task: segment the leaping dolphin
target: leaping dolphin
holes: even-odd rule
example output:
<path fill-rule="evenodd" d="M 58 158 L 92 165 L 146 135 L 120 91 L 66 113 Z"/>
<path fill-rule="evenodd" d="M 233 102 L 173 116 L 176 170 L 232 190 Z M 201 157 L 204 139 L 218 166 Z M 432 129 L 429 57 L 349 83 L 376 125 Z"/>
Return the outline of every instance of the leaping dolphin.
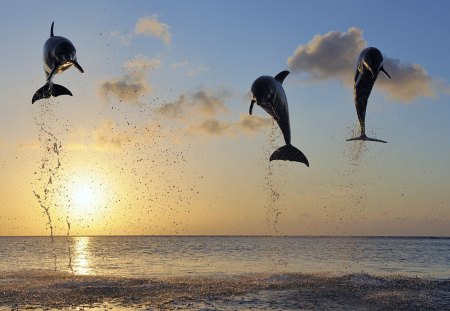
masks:
<path fill-rule="evenodd" d="M 270 161 L 275 160 L 284 160 L 301 162 L 309 167 L 309 163 L 305 155 L 295 147 L 291 145 L 291 139 L 289 115 L 288 104 L 287 99 L 282 84 L 284 80 L 289 73 L 289 71 L 282 71 L 274 77 L 270 76 L 261 76 L 254 81 L 251 88 L 253 98 L 252 98 L 249 110 L 250 116 L 252 113 L 253 106 L 255 102 L 276 120 L 283 134 L 286 145 L 274 151 L 270 157 Z"/>
<path fill-rule="evenodd" d="M 383 57 L 380 51 L 374 47 L 368 47 L 361 52 L 357 64 L 354 80 L 355 83 L 354 88 L 354 99 L 358 118 L 360 123 L 361 135 L 358 137 L 347 139 L 347 141 L 359 140 L 368 141 L 373 141 L 387 143 L 386 141 L 376 139 L 367 137 L 365 133 L 365 119 L 367 103 L 372 89 L 380 71 L 382 71 L 390 80 L 391 78 L 383 66 Z"/>
<path fill-rule="evenodd" d="M 66 70 L 73 65 L 82 73 L 84 73 L 84 71 L 77 61 L 76 50 L 73 44 L 66 38 L 59 36 L 54 36 L 53 30 L 54 22 L 52 22 L 50 34 L 50 38 L 44 43 L 43 53 L 44 69 L 47 80 L 46 84 L 35 93 L 32 99 L 32 103 L 43 98 L 48 98 L 52 96 L 56 97 L 62 95 L 68 95 L 72 96 L 72 93 L 68 89 L 61 85 L 55 84 L 52 81 L 53 76 Z"/>

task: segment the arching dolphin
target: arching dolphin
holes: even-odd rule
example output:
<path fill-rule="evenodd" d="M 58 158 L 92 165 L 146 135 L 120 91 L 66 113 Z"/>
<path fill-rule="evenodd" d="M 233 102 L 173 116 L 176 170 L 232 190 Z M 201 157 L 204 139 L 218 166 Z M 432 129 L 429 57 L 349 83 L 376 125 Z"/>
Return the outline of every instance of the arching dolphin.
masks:
<path fill-rule="evenodd" d="M 289 73 L 289 71 L 282 71 L 274 77 L 270 76 L 262 76 L 256 79 L 252 85 L 251 90 L 253 98 L 252 99 L 249 112 L 251 116 L 253 107 L 255 102 L 276 120 L 283 134 L 286 145 L 274 151 L 269 160 L 284 160 L 301 162 L 305 164 L 309 167 L 309 163 L 305 155 L 295 147 L 291 145 L 291 139 L 289 115 L 288 104 L 287 99 L 282 84 L 284 80 Z"/>
<path fill-rule="evenodd" d="M 387 143 L 386 141 L 376 139 L 367 137 L 365 133 L 365 119 L 367 103 L 372 89 L 380 71 L 381 71 L 390 79 L 392 78 L 383 67 L 383 57 L 380 51 L 376 48 L 372 47 L 368 47 L 361 52 L 357 64 L 354 80 L 355 83 L 354 88 L 354 99 L 358 118 L 360 123 L 361 135 L 358 137 L 347 139 L 347 141 L 360 140 L 373 141 Z"/>
<path fill-rule="evenodd" d="M 68 95 L 72 96 L 72 94 L 68 89 L 61 85 L 55 84 L 52 81 L 53 76 L 66 70 L 73 65 L 81 72 L 84 72 L 81 66 L 78 64 L 76 56 L 76 50 L 73 44 L 66 38 L 59 36 L 54 36 L 53 30 L 54 22 L 52 22 L 50 34 L 50 38 L 45 42 L 43 52 L 44 68 L 48 82 L 35 93 L 32 99 L 32 103 L 43 98 L 48 98 L 52 96 L 56 97 L 62 95 Z"/>

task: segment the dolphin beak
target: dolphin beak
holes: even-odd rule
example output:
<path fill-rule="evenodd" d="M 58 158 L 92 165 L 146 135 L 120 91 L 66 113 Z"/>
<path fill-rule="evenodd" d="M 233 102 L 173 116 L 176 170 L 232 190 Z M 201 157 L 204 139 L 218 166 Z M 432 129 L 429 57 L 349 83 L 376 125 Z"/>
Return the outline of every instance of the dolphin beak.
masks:
<path fill-rule="evenodd" d="M 391 77 L 386 70 L 385 70 L 383 66 L 380 68 L 380 72 L 381 70 L 390 80 L 391 78 Z"/>
<path fill-rule="evenodd" d="M 252 115 L 252 111 L 254 104 L 256 101 L 257 100 L 253 99 L 252 98 L 249 110 L 249 114 Z"/>

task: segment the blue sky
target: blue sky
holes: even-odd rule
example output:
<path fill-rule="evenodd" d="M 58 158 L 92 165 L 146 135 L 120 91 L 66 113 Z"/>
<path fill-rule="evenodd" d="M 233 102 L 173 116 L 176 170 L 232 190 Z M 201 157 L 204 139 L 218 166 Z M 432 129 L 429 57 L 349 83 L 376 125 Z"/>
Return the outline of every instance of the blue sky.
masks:
<path fill-rule="evenodd" d="M 450 235 L 450 199 L 446 186 L 450 183 L 449 94 L 450 69 L 447 13 L 450 6 L 446 1 L 283 1 L 100 1 L 44 1 L 37 4 L 25 1 L 1 1 L 0 6 L 0 63 L 2 70 L 0 100 L 0 143 L 2 176 L 16 174 L 15 182 L 5 178 L 1 183 L 5 200 L 0 206 L 4 230 L 0 234 L 45 234 L 45 223 L 32 191 L 42 186 L 34 179 L 42 159 L 49 156 L 37 139 L 43 135 L 38 126 L 40 120 L 55 133 L 65 150 L 64 171 L 80 171 L 79 162 L 88 173 L 100 168 L 104 177 L 121 185 L 146 180 L 145 174 L 131 176 L 129 172 L 147 172 L 155 150 L 171 150 L 176 163 L 160 187 L 137 189 L 137 195 L 109 189 L 108 196 L 129 199 L 137 229 L 128 231 L 112 213 L 102 217 L 115 229 L 105 231 L 100 220 L 79 221 L 67 205 L 63 214 L 54 203 L 50 204 L 55 215 L 70 216 L 80 234 L 127 233 L 142 234 L 179 232 L 189 234 L 273 234 L 265 219 L 274 219 L 274 210 L 281 212 L 277 230 L 286 234 L 351 234 Z M 300 60 L 314 43 L 333 43 L 333 33 L 339 38 L 352 35 L 368 46 L 377 46 L 398 70 L 384 66 L 392 76 L 392 81 L 379 79 L 369 100 L 366 120 L 368 133 L 385 140 L 388 144 L 366 143 L 362 146 L 344 141 L 357 126 L 351 85 L 345 82 L 353 70 L 352 57 L 345 56 L 341 50 L 324 49 L 325 58 L 310 58 L 310 62 L 294 68 L 287 60 L 301 49 Z M 240 121 L 248 113 L 250 84 L 260 75 L 274 75 L 285 69 L 292 70 L 284 84 L 289 103 L 293 144 L 306 153 L 311 165 L 310 169 L 296 163 L 267 163 L 266 158 L 284 141 L 278 136 L 272 144 L 270 138 L 280 132 L 277 127 L 258 127 L 254 121 L 269 117 L 257 106 L 251 129 L 243 128 Z M 42 65 L 42 45 L 48 37 L 51 21 L 55 21 L 55 34 L 69 38 L 76 45 L 79 62 L 85 71 L 83 75 L 73 68 L 55 77 L 54 81 L 66 86 L 74 93 L 74 97 L 60 97 L 48 105 L 31 104 L 32 94 L 45 83 Z M 190 205 L 172 213 L 155 206 L 159 230 L 140 216 L 148 214 L 148 205 L 136 201 L 143 192 L 164 192 L 171 182 L 177 183 Z M 120 100 L 120 90 L 109 90 L 107 96 L 100 95 L 103 84 L 122 80 L 143 83 L 147 88 L 136 100 Z M 139 19 L 152 20 L 166 27 L 166 38 L 136 31 Z M 162 138 L 152 146 L 143 128 L 153 128 L 159 121 L 165 129 L 156 134 Z M 147 163 L 126 165 L 128 173 L 116 173 L 129 156 L 147 159 Z M 160 109 L 170 104 L 179 108 L 183 115 L 164 115 Z M 342 60 L 349 60 L 352 65 L 334 72 L 328 64 Z M 204 111 L 198 95 L 204 95 L 212 106 Z M 72 178 L 65 173 L 60 176 L 61 190 Z M 176 171 L 184 171 L 189 184 L 178 181 Z M 280 197 L 273 202 L 268 186 L 280 193 Z M 185 193 L 191 186 L 199 191 L 194 197 Z M 175 150 L 183 153 L 186 162 L 179 163 Z M 173 198 L 158 205 L 177 204 Z M 270 186 L 266 183 L 269 170 L 273 179 Z M 11 210 L 11 206 L 23 206 L 22 210 Z M 139 64 L 150 67 L 141 71 Z M 178 225 L 170 224 L 175 217 Z M 413 94 L 404 91 L 412 87 Z M 27 194 L 18 200 L 19 193 Z"/>

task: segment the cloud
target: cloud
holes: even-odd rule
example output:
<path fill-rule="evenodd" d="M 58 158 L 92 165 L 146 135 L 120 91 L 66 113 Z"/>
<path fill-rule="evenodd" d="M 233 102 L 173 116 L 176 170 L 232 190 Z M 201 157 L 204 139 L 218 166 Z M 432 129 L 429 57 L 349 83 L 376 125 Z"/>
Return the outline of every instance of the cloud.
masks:
<path fill-rule="evenodd" d="M 181 94 L 175 102 L 168 103 L 157 109 L 157 112 L 166 118 L 171 119 L 186 119 L 202 117 L 209 117 L 228 112 L 229 111 L 225 104 L 225 100 L 229 95 L 228 91 L 219 93 L 209 88 L 204 88 L 193 93 Z"/>
<path fill-rule="evenodd" d="M 208 136 L 233 136 L 233 137 L 245 135 L 250 136 L 256 134 L 261 131 L 272 126 L 273 122 L 272 118 L 256 116 L 252 116 L 241 114 L 238 121 L 226 121 L 215 118 L 208 118 L 201 122 L 188 125 L 186 131 L 190 134 L 200 134 Z"/>
<path fill-rule="evenodd" d="M 131 44 L 131 40 L 133 36 L 131 35 L 125 35 L 117 31 L 114 31 L 110 33 L 110 35 L 111 37 L 116 39 L 122 43 L 123 45 L 128 46 Z"/>
<path fill-rule="evenodd" d="M 220 136 L 225 134 L 229 134 L 229 129 L 231 125 L 230 123 L 216 119 L 212 118 L 208 118 L 199 124 L 190 125 L 188 129 L 188 132 L 193 133 L 202 133 L 207 135 Z"/>
<path fill-rule="evenodd" d="M 173 63 L 171 66 L 172 69 L 175 70 L 186 66 L 190 64 L 189 63 L 188 61 L 184 61 L 177 63 Z"/>
<path fill-rule="evenodd" d="M 393 98 L 399 101 L 406 102 L 410 102 L 420 96 L 431 97 L 435 97 L 440 87 L 434 84 L 437 82 L 426 72 L 425 68 L 418 64 L 410 64 L 406 65 L 401 63 L 400 60 L 389 58 L 384 58 L 384 66 L 393 79 L 394 80 L 382 79 L 377 80 L 381 89 L 385 91 Z"/>
<path fill-rule="evenodd" d="M 273 122 L 271 118 L 267 117 L 253 116 L 242 114 L 239 116 L 239 120 L 233 121 L 223 120 L 219 118 L 230 111 L 225 102 L 231 95 L 229 91 L 215 91 L 209 88 L 205 88 L 192 93 L 181 94 L 176 101 L 168 103 L 157 109 L 156 112 L 164 118 L 166 122 L 172 122 L 170 126 L 177 126 L 177 132 L 191 135 L 218 136 L 231 136 L 233 137 L 245 135 L 253 135 L 266 128 L 270 128 Z"/>
<path fill-rule="evenodd" d="M 129 143 L 135 138 L 131 135 L 125 131 L 116 129 L 116 128 L 113 122 L 109 120 L 105 121 L 98 127 L 93 131 L 94 145 L 95 149 L 103 151 L 115 150 L 119 150 L 125 145 Z"/>
<path fill-rule="evenodd" d="M 122 77 L 104 81 L 101 82 L 98 88 L 98 94 L 103 100 L 107 101 L 112 97 L 116 97 L 121 101 L 138 103 L 138 98 L 149 93 L 153 90 L 151 86 L 147 81 L 147 79 L 151 70 L 160 66 L 160 59 L 149 59 L 143 56 L 138 56 L 132 60 L 125 62 L 124 67 L 126 74 Z"/>
<path fill-rule="evenodd" d="M 352 27 L 345 32 L 332 31 L 322 35 L 317 35 L 309 42 L 305 45 L 300 45 L 287 60 L 288 67 L 293 73 L 306 74 L 306 81 L 312 81 L 314 82 L 333 79 L 341 81 L 346 86 L 353 87 L 353 80 L 356 60 L 362 50 L 368 45 L 362 34 L 362 30 Z M 446 82 L 438 80 L 429 75 L 423 66 L 415 64 L 402 63 L 400 60 L 384 56 L 384 67 L 390 74 L 393 80 L 388 80 L 381 74 L 379 79 L 376 84 L 376 88 L 386 93 L 392 99 L 401 102 L 410 102 L 420 97 L 434 97 L 437 93 L 444 92 L 448 92 L 449 88 Z"/>
<path fill-rule="evenodd" d="M 273 119 L 268 117 L 262 117 L 254 115 L 253 116 L 241 114 L 238 122 L 237 125 L 239 129 L 242 133 L 249 134 L 254 134 L 266 128 L 267 128 L 271 127 L 273 123 Z"/>
<path fill-rule="evenodd" d="M 197 67 L 190 70 L 185 74 L 190 77 L 194 77 L 202 73 L 206 72 L 210 70 L 210 67 L 206 66 L 197 66 Z"/>
<path fill-rule="evenodd" d="M 294 73 L 306 73 L 310 75 L 310 79 L 315 80 L 321 80 L 337 78 L 339 79 L 350 80 L 353 78 L 352 74 L 355 64 L 356 59 L 361 50 L 365 48 L 366 42 L 362 37 L 362 31 L 353 27 L 346 32 L 333 31 L 323 35 L 316 35 L 308 44 L 298 46 L 293 55 L 288 57 L 287 63 L 290 70 Z"/>
<path fill-rule="evenodd" d="M 149 18 L 139 18 L 136 24 L 135 29 L 135 34 L 139 34 L 158 38 L 162 40 L 166 45 L 169 45 L 171 41 L 171 35 L 169 29 L 171 28 L 166 24 L 159 21 L 156 16 L 153 16 Z"/>

